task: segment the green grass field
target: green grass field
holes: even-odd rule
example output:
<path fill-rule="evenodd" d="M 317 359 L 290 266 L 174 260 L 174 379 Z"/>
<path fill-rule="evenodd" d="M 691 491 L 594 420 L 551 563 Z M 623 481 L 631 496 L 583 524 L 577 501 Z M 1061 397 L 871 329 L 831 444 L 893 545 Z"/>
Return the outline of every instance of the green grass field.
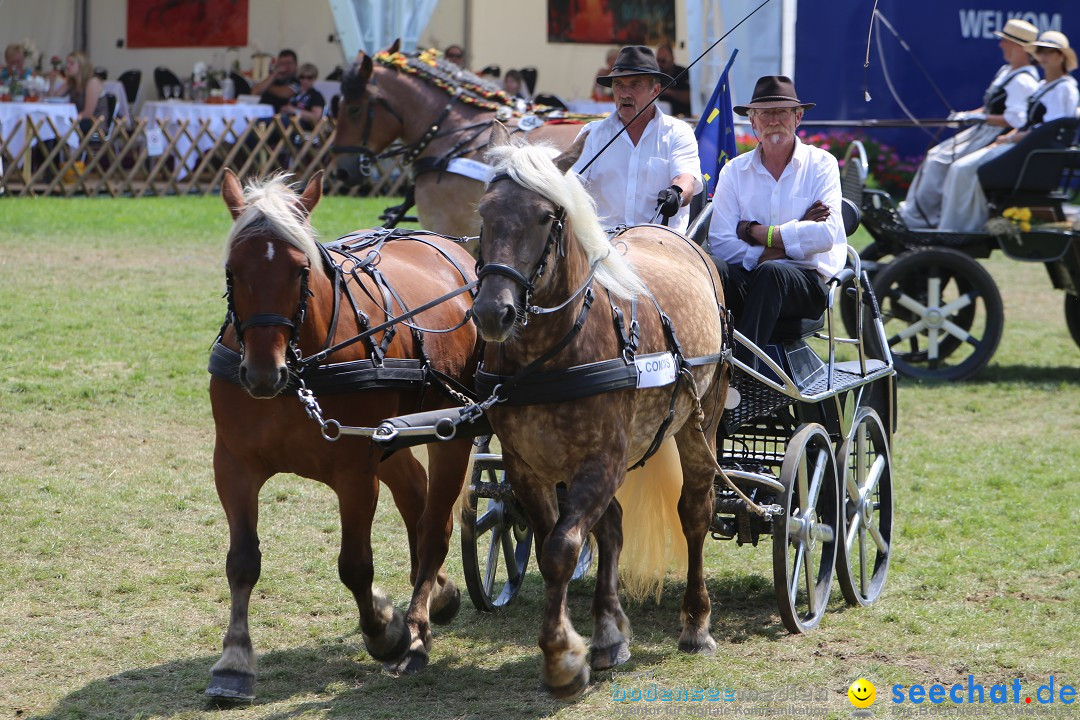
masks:
<path fill-rule="evenodd" d="M 850 717 L 846 687 L 862 675 L 878 687 L 877 717 L 900 717 L 889 701 L 891 685 L 967 683 L 969 674 L 984 687 L 1019 679 L 1029 695 L 1053 676 L 1057 687 L 1080 684 L 1080 564 L 1080 352 L 1064 327 L 1062 293 L 1052 290 L 1043 268 L 995 257 L 985 263 L 1002 289 L 1007 314 L 1003 342 L 988 368 L 969 383 L 945 385 L 900 383 L 900 420 L 893 453 L 896 511 L 895 550 L 888 587 L 877 605 L 846 609 L 838 589 L 819 629 L 798 638 L 785 633 L 775 608 L 769 544 L 754 549 L 710 540 L 706 550 L 718 653 L 713 659 L 677 653 L 679 581 L 669 582 L 660 603 L 626 606 L 634 631 L 631 662 L 615 673 L 599 673 L 585 698 L 568 705 L 549 700 L 539 689 L 538 631 L 543 583 L 533 568 L 517 603 L 498 616 L 480 615 L 466 601 L 453 624 L 438 630 L 430 668 L 419 676 L 392 678 L 364 653 L 351 597 L 337 579 L 338 518 L 333 494 L 317 483 L 285 475 L 271 480 L 261 495 L 263 573 L 252 600 L 251 627 L 260 661 L 256 703 L 223 711 L 207 704 L 202 695 L 226 625 L 229 600 L 224 572 L 227 530 L 211 477 L 213 427 L 206 390 L 208 348 L 224 316 L 222 250 L 230 219 L 219 198 L 154 198 L 139 200 L 0 200 L 0 419 L 0 718 L 284 718 L 595 718 L 657 708 L 659 703 L 616 702 L 616 692 L 656 686 L 736 690 L 737 703 L 675 703 L 679 715 L 751 716 L 761 709 L 793 708 L 803 717 Z M 403 608 L 410 592 L 403 526 L 385 501 L 374 529 L 378 581 Z M 324 239 L 372 224 L 385 201 L 327 198 L 313 219 Z M 570 602 L 577 629 L 588 635 L 591 580 L 573 585 Z M 793 686 L 801 688 L 792 702 L 752 696 Z M 463 588 L 456 534 L 448 567 Z"/>

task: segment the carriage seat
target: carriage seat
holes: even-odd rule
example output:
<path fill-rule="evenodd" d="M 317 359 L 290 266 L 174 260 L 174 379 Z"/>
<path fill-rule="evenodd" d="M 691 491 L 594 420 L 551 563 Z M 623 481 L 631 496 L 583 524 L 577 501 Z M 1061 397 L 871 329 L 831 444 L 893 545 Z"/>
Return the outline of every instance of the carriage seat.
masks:
<path fill-rule="evenodd" d="M 776 344 L 804 339 L 810 337 L 824 329 L 825 325 L 825 313 L 815 318 L 787 318 L 778 320 L 770 339 L 770 344 Z M 861 213 L 857 204 L 849 198 L 844 197 L 841 204 L 845 233 L 849 238 L 860 225 Z M 829 284 L 841 285 L 851 271 L 845 268 L 830 280 Z"/>
<path fill-rule="evenodd" d="M 1053 207 L 1060 220 L 1064 217 L 1062 211 L 1067 195 L 1061 190 L 1070 186 L 1080 175 L 1080 148 L 1078 144 L 1080 129 L 1080 117 L 1058 119 L 1037 127 L 1008 151 L 981 166 L 978 170 L 979 180 L 993 209 L 999 211 L 1010 206 L 1034 205 Z"/>

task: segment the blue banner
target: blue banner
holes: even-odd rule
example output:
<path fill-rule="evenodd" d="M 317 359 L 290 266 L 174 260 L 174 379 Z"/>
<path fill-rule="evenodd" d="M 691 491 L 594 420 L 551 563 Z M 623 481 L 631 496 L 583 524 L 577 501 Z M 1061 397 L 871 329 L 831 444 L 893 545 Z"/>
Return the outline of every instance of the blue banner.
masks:
<path fill-rule="evenodd" d="M 733 158 L 737 153 L 732 112 L 731 90 L 729 80 L 729 71 L 738 52 L 737 48 L 732 54 L 722 73 L 709 101 L 703 110 L 695 130 L 698 144 L 700 163 L 706 185 L 705 190 L 707 197 L 712 198 L 719 172 L 728 159 Z"/>

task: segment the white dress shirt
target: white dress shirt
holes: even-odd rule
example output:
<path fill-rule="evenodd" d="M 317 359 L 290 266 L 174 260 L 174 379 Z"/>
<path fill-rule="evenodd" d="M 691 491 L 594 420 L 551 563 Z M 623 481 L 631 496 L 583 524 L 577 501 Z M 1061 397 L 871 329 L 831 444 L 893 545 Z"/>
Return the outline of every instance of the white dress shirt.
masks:
<path fill-rule="evenodd" d="M 1066 75 L 1048 83 L 1045 79 L 1041 81 L 1036 90 L 1029 99 L 1029 120 L 1039 104 L 1045 107 L 1045 112 L 1036 124 L 1042 124 L 1066 117 L 1075 117 L 1080 103 L 1080 93 L 1076 79 L 1070 75 Z"/>
<path fill-rule="evenodd" d="M 694 179 L 694 195 L 702 190 L 700 165 L 697 142 L 693 130 L 685 121 L 670 117 L 655 106 L 655 113 L 635 146 L 625 132 L 581 175 L 587 190 L 596 203 L 600 222 L 603 227 L 630 226 L 651 222 L 656 215 L 657 196 L 660 191 L 671 186 L 673 179 L 682 174 L 690 174 Z M 587 124 L 581 131 L 588 134 L 582 155 L 573 168 L 578 173 L 623 127 L 617 112 L 612 112 L 606 119 Z M 669 226 L 684 232 L 689 224 L 689 207 L 684 205 L 670 220 Z"/>
<path fill-rule="evenodd" d="M 778 261 L 817 271 L 827 280 L 842 269 L 846 261 L 846 239 L 842 220 L 840 180 L 837 160 L 830 154 L 816 147 L 804 144 L 796 137 L 794 153 L 779 180 L 775 180 L 761 162 L 759 149 L 739 155 L 724 166 L 719 176 L 713 198 L 713 210 L 708 241 L 710 253 L 729 263 L 741 263 L 748 271 L 756 267 L 765 248 L 760 245 L 751 245 L 736 237 L 736 224 L 744 220 L 778 226 L 783 239 L 786 256 Z M 822 222 L 799 220 L 818 199 L 831 209 L 829 218 Z"/>

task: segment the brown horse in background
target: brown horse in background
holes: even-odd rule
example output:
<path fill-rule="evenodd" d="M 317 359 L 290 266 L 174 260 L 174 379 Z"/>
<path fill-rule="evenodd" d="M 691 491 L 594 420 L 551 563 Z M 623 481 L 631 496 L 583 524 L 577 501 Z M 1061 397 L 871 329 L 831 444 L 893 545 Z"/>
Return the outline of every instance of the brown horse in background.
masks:
<path fill-rule="evenodd" d="M 722 361 L 725 345 L 720 309 L 724 297 L 714 265 L 693 242 L 659 225 L 634 227 L 609 242 L 580 182 L 569 170 L 583 149 L 580 141 L 556 159 L 551 148 L 511 145 L 509 134 L 497 124 L 488 153 L 498 172 L 479 205 L 482 220 L 480 283 L 473 316 L 487 345 L 478 383 L 487 377 L 500 401 L 485 411 L 501 444 L 508 482 L 534 528 L 539 567 L 547 588 L 539 643 L 544 655 L 541 675 L 544 686 L 557 698 L 574 698 L 586 688 L 590 674 L 585 644 L 574 629 L 567 611 L 567 590 L 582 544 L 591 531 L 598 540 L 599 559 L 593 604 L 592 669 L 609 669 L 629 659 L 629 622 L 620 605 L 617 578 L 623 534 L 642 532 L 645 524 L 629 517 L 615 496 L 626 475 L 662 438 L 674 436 L 683 475 L 682 487 L 644 510 L 655 513 L 663 500 L 675 504 L 688 554 L 679 649 L 691 653 L 714 653 L 717 645 L 709 633 L 711 606 L 704 582 L 703 545 L 713 512 L 716 434 L 728 380 Z M 559 399 L 574 369 L 609 360 L 629 370 L 630 384 L 607 392 Z M 673 352 L 674 383 L 638 390 L 632 360 L 624 362 L 629 347 L 634 355 Z M 569 486 L 565 503 L 556 502 L 556 484 Z M 515 402 L 516 388 L 526 391 L 521 402 Z M 633 348 L 634 324 L 639 338 Z M 652 541 L 663 546 L 663 534 Z"/>
<path fill-rule="evenodd" d="M 229 522 L 230 542 L 226 565 L 231 594 L 231 612 L 221 658 L 213 667 L 207 696 L 235 699 L 254 698 L 255 658 L 247 620 L 251 592 L 259 577 L 258 496 L 262 485 L 276 473 L 293 473 L 326 483 L 338 496 L 342 529 L 338 574 L 356 598 L 364 644 L 373 658 L 391 663 L 425 652 L 432 640 L 429 622 L 448 623 L 460 607 L 460 593 L 442 569 L 452 529 L 451 512 L 466 473 L 471 447 L 468 438 L 430 446 L 430 486 L 423 466 L 405 449 L 385 459 L 369 439 L 349 435 L 328 443 L 296 394 L 299 359 L 356 336 L 362 330 L 458 289 L 473 279 L 471 257 L 456 244 L 440 237 L 391 238 L 378 248 L 377 271 L 385 281 L 380 285 L 348 258 L 337 265 L 317 243 L 307 218 L 320 198 L 322 173 L 316 174 L 299 197 L 279 179 L 242 188 L 232 171 L 225 174 L 222 195 L 235 221 L 225 249 L 230 316 L 214 355 L 231 359 L 228 373 L 216 372 L 210 381 L 210 396 L 216 429 L 214 468 L 217 491 Z M 394 327 L 330 354 L 329 363 L 369 362 L 374 354 L 406 359 L 429 358 L 434 369 L 461 384 L 471 385 L 478 347 L 475 329 L 468 323 L 449 333 L 436 334 Z M 370 535 L 381 479 L 388 487 L 407 527 L 414 593 L 405 619 L 382 592 L 373 588 L 374 569 Z M 406 388 L 383 385 L 381 389 L 349 388 L 317 397 L 323 414 L 345 425 L 371 427 L 386 417 L 460 404 L 419 381 Z M 472 303 L 467 292 L 416 315 L 410 322 L 432 330 L 460 326 Z"/>
<path fill-rule="evenodd" d="M 405 146 L 419 151 L 413 158 L 406 154 L 415 171 L 415 200 L 420 224 L 426 229 L 458 237 L 475 236 L 480 232 L 476 206 L 487 184 L 483 181 L 444 171 L 444 162 L 452 157 L 480 160 L 489 138 L 496 111 L 490 107 L 510 100 L 497 94 L 490 102 L 481 97 L 470 104 L 463 95 L 455 98 L 435 83 L 450 87 L 464 80 L 478 85 L 483 80 L 434 54 L 424 55 L 431 64 L 428 78 L 402 70 L 409 61 L 416 61 L 417 53 L 402 54 L 397 40 L 390 49 L 378 57 L 390 61 L 374 63 L 371 57 L 361 53 L 345 74 L 341 84 L 342 96 L 337 115 L 334 145 L 336 178 L 357 185 L 377 156 L 399 138 Z M 548 142 L 560 148 L 569 147 L 583 125 L 576 123 L 547 123 L 523 135 L 530 142 Z M 519 117 L 506 120 L 507 125 L 517 133 Z"/>

